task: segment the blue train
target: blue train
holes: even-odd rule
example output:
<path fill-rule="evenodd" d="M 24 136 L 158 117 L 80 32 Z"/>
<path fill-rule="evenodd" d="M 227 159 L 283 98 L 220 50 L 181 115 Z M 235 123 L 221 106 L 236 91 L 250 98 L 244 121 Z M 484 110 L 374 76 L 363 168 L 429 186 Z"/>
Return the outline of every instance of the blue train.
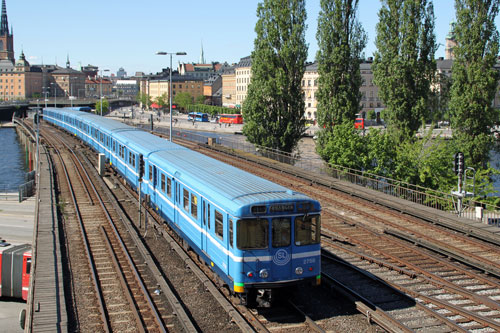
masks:
<path fill-rule="evenodd" d="M 83 112 L 66 109 L 46 108 L 43 114 L 44 120 L 60 127 L 78 137 L 99 153 L 104 153 L 110 165 L 116 169 L 133 188 L 138 189 L 142 179 L 141 193 L 149 196 L 149 203 L 164 219 L 242 300 L 245 305 L 247 301 L 256 301 L 258 306 L 270 306 L 276 290 L 304 282 L 320 283 L 320 203 L 306 196 L 146 132 L 107 118 Z"/>

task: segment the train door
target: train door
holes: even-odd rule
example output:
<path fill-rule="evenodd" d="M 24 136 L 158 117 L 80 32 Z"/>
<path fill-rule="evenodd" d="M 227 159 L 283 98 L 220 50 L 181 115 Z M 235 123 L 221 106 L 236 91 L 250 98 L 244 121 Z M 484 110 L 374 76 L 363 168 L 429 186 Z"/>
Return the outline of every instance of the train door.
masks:
<path fill-rule="evenodd" d="M 273 264 L 272 267 L 272 276 L 277 279 L 288 279 L 292 274 L 292 223 L 291 218 L 287 217 L 283 218 L 271 218 L 271 255 Z"/>

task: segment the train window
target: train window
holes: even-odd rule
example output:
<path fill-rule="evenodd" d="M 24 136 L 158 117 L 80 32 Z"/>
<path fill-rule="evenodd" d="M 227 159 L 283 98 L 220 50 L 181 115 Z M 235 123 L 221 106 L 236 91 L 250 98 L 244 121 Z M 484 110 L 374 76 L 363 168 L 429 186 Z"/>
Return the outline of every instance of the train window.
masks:
<path fill-rule="evenodd" d="M 210 215 L 211 217 L 210 210 L 211 208 L 209 203 L 208 205 L 207 217 L 208 223 L 208 229 L 212 228 L 211 227 L 211 222 L 210 222 L 211 220 Z"/>
<path fill-rule="evenodd" d="M 223 240 L 223 215 L 219 211 L 215 210 L 215 232 L 218 237 L 222 240 Z"/>
<path fill-rule="evenodd" d="M 268 248 L 268 219 L 245 219 L 237 221 L 237 245 L 238 249 L 263 249 Z"/>
<path fill-rule="evenodd" d="M 171 178 L 167 177 L 167 194 L 170 198 L 171 194 Z M 164 192 L 164 189 L 163 190 Z"/>
<path fill-rule="evenodd" d="M 26 271 L 25 273 L 28 274 L 30 274 L 31 268 L 31 263 L 32 259 L 31 258 L 27 258 Z"/>
<path fill-rule="evenodd" d="M 207 212 L 206 203 L 203 203 L 203 224 L 206 225 L 207 219 Z"/>
<path fill-rule="evenodd" d="M 116 149 L 116 143 L 113 139 L 112 141 L 112 147 L 113 145 L 112 150 L 115 151 Z"/>
<path fill-rule="evenodd" d="M 149 165 L 149 180 L 152 181 L 153 179 L 153 170 L 152 165 Z"/>
<path fill-rule="evenodd" d="M 165 191 L 165 175 L 163 174 L 161 174 L 161 189 L 164 193 Z"/>
<path fill-rule="evenodd" d="M 306 216 L 295 217 L 295 245 L 301 246 L 302 245 L 306 245 L 315 244 L 320 242 L 320 215 L 308 215 Z"/>
<path fill-rule="evenodd" d="M 185 211 L 189 211 L 189 194 L 187 190 L 185 188 L 183 191 L 183 206 Z"/>
<path fill-rule="evenodd" d="M 273 218 L 272 221 L 272 244 L 273 248 L 284 247 L 289 246 L 291 242 L 291 218 Z"/>
<path fill-rule="evenodd" d="M 196 219 L 198 218 L 197 209 L 197 202 L 198 204 L 197 196 L 193 194 L 191 194 L 191 215 Z"/>
<path fill-rule="evenodd" d="M 233 247 L 233 220 L 231 219 L 230 218 L 228 223 L 229 231 L 229 242 L 231 247 Z"/>

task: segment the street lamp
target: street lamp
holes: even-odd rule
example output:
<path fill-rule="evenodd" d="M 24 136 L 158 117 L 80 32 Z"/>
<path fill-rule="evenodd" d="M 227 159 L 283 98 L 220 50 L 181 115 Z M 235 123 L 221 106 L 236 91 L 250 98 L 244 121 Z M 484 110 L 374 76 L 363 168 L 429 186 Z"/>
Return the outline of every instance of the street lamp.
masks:
<path fill-rule="evenodd" d="M 167 52 L 158 51 L 157 53 L 156 51 L 156 55 L 170 55 L 170 64 L 169 77 L 170 75 L 169 82 L 169 101 L 170 121 L 169 138 L 172 143 L 172 55 L 187 55 L 187 53 L 185 52 L 177 52 L 173 53 Z"/>
<path fill-rule="evenodd" d="M 71 96 L 70 97 L 71 103 L 71 107 L 73 107 L 73 98 L 74 100 L 73 91 L 73 84 L 71 82 L 73 79 L 78 79 L 78 77 L 70 77 L 70 82 L 69 81 L 70 87 L 70 92 Z"/>
<path fill-rule="evenodd" d="M 53 86 L 54 90 L 54 96 L 55 100 L 54 105 L 55 109 L 57 106 L 57 83 L 53 82 L 49 84 L 52 86 Z"/>
<path fill-rule="evenodd" d="M 100 115 L 102 118 L 102 106 L 103 102 L 102 97 L 103 99 L 102 92 L 102 84 L 103 74 L 103 70 L 104 72 L 108 72 L 111 70 L 107 69 L 102 70 L 101 68 L 100 73 L 101 71 L 100 84 Z"/>

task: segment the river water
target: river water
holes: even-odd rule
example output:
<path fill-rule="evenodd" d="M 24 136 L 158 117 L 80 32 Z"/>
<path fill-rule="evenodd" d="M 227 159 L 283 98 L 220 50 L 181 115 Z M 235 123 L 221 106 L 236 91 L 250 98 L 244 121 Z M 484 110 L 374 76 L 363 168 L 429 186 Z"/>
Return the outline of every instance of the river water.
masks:
<path fill-rule="evenodd" d="M 28 171 L 25 162 L 25 151 L 19 140 L 18 136 L 14 128 L 0 128 L 0 193 L 9 192 L 18 192 L 18 186 L 24 183 L 24 174 Z"/>

